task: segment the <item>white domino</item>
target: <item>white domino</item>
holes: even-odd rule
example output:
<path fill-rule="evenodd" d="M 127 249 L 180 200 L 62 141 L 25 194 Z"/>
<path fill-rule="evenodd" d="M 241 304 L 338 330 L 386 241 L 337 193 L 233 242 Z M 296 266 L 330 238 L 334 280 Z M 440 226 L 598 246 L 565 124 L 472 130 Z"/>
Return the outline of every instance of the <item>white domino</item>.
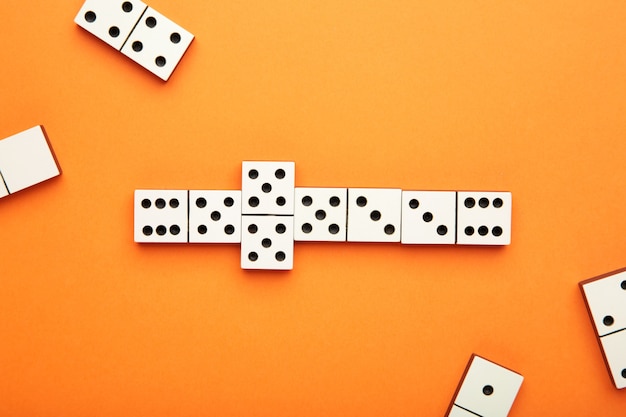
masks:
<path fill-rule="evenodd" d="M 183 243 L 188 242 L 188 190 L 135 190 L 134 201 L 134 242 L 149 243 Z"/>
<path fill-rule="evenodd" d="M 36 126 L 1 140 L 0 141 L 0 175 L 2 182 L 0 186 L 0 197 L 14 193 L 59 175 L 61 172 L 49 145 L 47 137 L 42 126 Z"/>
<path fill-rule="evenodd" d="M 192 34 L 149 6 L 121 49 L 121 52 L 163 80 L 167 81 L 187 50 L 194 38 Z"/>
<path fill-rule="evenodd" d="M 265 215 L 257 216 L 242 216 L 241 263 L 241 269 L 293 270 L 294 241 L 293 236 L 293 216 L 269 216 Z"/>
<path fill-rule="evenodd" d="M 510 192 L 477 192 L 458 191 L 457 196 L 457 244 L 478 245 L 509 245 L 511 240 L 511 227 L 512 197 Z"/>
<path fill-rule="evenodd" d="M 454 244 L 456 228 L 456 192 L 452 191 L 402 191 L 402 210 L 401 243 L 406 244 Z"/>
<path fill-rule="evenodd" d="M 621 389 L 626 388 L 626 268 L 618 270 L 581 282 L 580 287 L 598 339 L 611 377 L 616 388 Z"/>
<path fill-rule="evenodd" d="M 347 242 L 400 242 L 401 230 L 401 189 L 362 188 L 348 188 L 348 219 Z"/>
<path fill-rule="evenodd" d="M 76 16 L 74 20 L 76 24 L 119 51 L 130 35 L 136 24 L 147 8 L 146 4 L 138 0 L 86 0 Z"/>
<path fill-rule="evenodd" d="M 523 381 L 523 376 L 513 371 L 485 359 L 477 355 L 472 355 L 460 385 L 449 409 L 447 417 L 464 417 L 469 415 L 484 417 L 507 417 Z"/>
<path fill-rule="evenodd" d="M 241 191 L 237 190 L 189 190 L 189 243 L 241 243 Z"/>
<path fill-rule="evenodd" d="M 295 162 L 255 161 L 243 161 L 242 166 L 242 214 L 246 215 L 251 214 L 294 215 L 295 166 Z"/>
<path fill-rule="evenodd" d="M 313 188 L 297 187 L 295 192 L 294 237 L 295 241 L 346 241 L 347 205 L 347 188 Z"/>

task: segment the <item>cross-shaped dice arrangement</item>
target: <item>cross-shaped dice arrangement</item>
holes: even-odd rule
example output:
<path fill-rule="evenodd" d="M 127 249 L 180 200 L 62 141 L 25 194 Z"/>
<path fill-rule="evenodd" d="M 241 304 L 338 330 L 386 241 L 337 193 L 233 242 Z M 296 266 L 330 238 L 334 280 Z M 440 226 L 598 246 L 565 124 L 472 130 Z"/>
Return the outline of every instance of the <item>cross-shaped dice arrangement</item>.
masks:
<path fill-rule="evenodd" d="M 395 188 L 333 188 L 295 187 L 295 163 L 286 161 L 243 161 L 242 166 L 242 190 L 155 190 L 139 189 L 135 191 L 135 242 L 147 243 L 241 243 L 241 268 L 246 269 L 293 270 L 294 241 L 343 242 L 381 242 L 414 244 L 510 245 L 512 196 L 510 192 L 460 191 L 412 191 Z"/>

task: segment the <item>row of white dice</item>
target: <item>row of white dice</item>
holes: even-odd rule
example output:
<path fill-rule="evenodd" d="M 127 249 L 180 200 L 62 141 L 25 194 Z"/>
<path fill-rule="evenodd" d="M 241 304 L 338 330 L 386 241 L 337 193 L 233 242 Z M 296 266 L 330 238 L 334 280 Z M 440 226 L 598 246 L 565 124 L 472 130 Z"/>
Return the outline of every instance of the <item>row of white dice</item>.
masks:
<path fill-rule="evenodd" d="M 410 244 L 474 244 L 505 245 L 510 243 L 511 193 L 505 192 L 403 191 L 397 189 L 335 188 L 294 188 L 295 206 L 293 219 L 285 219 L 293 230 L 292 238 L 296 241 L 400 242 Z M 242 192 L 237 190 L 136 190 L 135 195 L 135 241 L 143 242 L 237 243 L 241 241 L 242 207 Z M 244 213 L 243 218 L 268 216 L 265 214 L 249 215 Z M 292 217 L 288 214 L 276 217 Z"/>
<path fill-rule="evenodd" d="M 162 79 L 167 81 L 194 38 L 192 34 L 169 19 L 139 0 L 86 0 L 73 21 L 78 25 L 136 62 Z"/>

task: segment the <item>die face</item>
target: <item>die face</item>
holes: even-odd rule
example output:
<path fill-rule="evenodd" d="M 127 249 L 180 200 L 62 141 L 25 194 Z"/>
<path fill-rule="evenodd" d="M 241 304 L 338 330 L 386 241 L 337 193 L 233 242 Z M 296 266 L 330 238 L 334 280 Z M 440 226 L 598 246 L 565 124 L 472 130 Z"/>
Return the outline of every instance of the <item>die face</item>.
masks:
<path fill-rule="evenodd" d="M 401 189 L 384 189 L 348 188 L 348 220 L 347 241 L 352 242 L 400 242 L 401 228 Z"/>
<path fill-rule="evenodd" d="M 241 191 L 237 190 L 189 190 L 189 243 L 239 243 L 241 239 Z"/>
<path fill-rule="evenodd" d="M 251 161 L 243 161 L 242 166 L 242 214 L 294 215 L 295 166 L 295 162 Z"/>
<path fill-rule="evenodd" d="M 50 147 L 44 129 L 40 126 L 36 126 L 1 140 L 0 141 L 0 170 L 5 185 L 7 193 L 13 193 L 34 185 L 59 175 L 60 171 Z"/>
<path fill-rule="evenodd" d="M 512 197 L 510 192 L 457 192 L 457 244 L 480 245 L 510 245 L 511 233 L 511 217 Z"/>
<path fill-rule="evenodd" d="M 295 188 L 294 241 L 346 241 L 347 203 L 347 188 Z"/>
<path fill-rule="evenodd" d="M 622 389 L 626 388 L 626 330 L 615 333 L 600 338 L 601 344 L 606 363 L 614 384 L 618 389 Z"/>
<path fill-rule="evenodd" d="M 163 80 L 167 81 L 187 50 L 194 38 L 192 34 L 149 6 L 121 49 L 121 52 Z"/>
<path fill-rule="evenodd" d="M 242 216 L 241 261 L 241 269 L 288 270 L 293 269 L 294 242 L 293 237 L 293 216 Z"/>
<path fill-rule="evenodd" d="M 461 407 L 483 417 L 507 417 L 523 381 L 523 376 L 478 356 L 474 355 L 470 360 L 470 364 L 454 401 L 454 405 Z"/>
<path fill-rule="evenodd" d="M 598 336 L 601 337 L 614 332 L 626 329 L 626 270 L 622 269 L 581 283 L 581 285 L 592 320 Z"/>
<path fill-rule="evenodd" d="M 454 244 L 456 227 L 456 192 L 450 191 L 402 191 L 402 209 L 401 240 L 402 244 Z"/>
<path fill-rule="evenodd" d="M 120 50 L 147 7 L 146 3 L 136 0 L 86 0 L 76 16 L 74 20 L 76 24 L 116 49 Z"/>
<path fill-rule="evenodd" d="M 188 241 L 188 190 L 135 190 L 134 203 L 134 236 L 135 242 L 148 243 L 183 243 Z"/>

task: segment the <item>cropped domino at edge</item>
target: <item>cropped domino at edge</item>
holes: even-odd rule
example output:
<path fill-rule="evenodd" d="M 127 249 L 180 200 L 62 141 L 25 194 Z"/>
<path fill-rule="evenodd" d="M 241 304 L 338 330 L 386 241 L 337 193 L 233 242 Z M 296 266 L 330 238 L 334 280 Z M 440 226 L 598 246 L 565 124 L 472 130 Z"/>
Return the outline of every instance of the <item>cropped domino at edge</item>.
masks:
<path fill-rule="evenodd" d="M 617 389 L 626 389 L 626 267 L 580 282 L 579 284 L 585 303 L 595 331 L 597 341 L 599 345 L 608 371 L 613 383 Z"/>
<path fill-rule="evenodd" d="M 86 0 L 73 21 L 81 27 L 131 59 L 163 80 L 167 81 L 187 50 L 194 38 L 192 34 L 166 17 L 139 0 Z"/>
<path fill-rule="evenodd" d="M 0 198 L 48 180 L 61 174 L 61 170 L 54 154 L 43 126 L 39 125 L 26 130 L 1 140 L 0 141 Z"/>

